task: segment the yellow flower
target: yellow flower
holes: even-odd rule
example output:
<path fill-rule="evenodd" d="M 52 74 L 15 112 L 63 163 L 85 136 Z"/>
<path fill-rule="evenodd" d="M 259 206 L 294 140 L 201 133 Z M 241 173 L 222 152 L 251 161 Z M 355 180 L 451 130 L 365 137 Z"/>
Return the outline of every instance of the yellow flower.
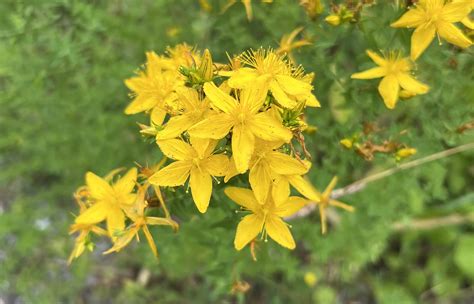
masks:
<path fill-rule="evenodd" d="M 408 11 L 398 20 L 391 24 L 392 27 L 401 27 L 416 28 L 411 38 L 411 56 L 412 60 L 416 60 L 430 44 L 436 35 L 437 35 L 449 42 L 462 48 L 468 48 L 472 43 L 453 23 L 458 22 L 466 18 L 471 10 L 471 5 L 470 1 L 465 1 L 447 2 L 444 0 L 420 0 L 416 6 Z"/>
<path fill-rule="evenodd" d="M 259 49 L 258 51 L 250 51 L 242 54 L 239 59 L 248 66 L 226 74 L 230 76 L 229 82 L 229 87 L 241 89 L 253 84 L 257 80 L 263 83 L 262 87 L 270 90 L 273 96 L 282 107 L 289 108 L 293 108 L 297 105 L 298 101 L 304 101 L 310 106 L 320 106 L 312 93 L 313 88 L 310 83 L 312 78 L 305 78 L 301 67 L 296 68 L 291 65 L 281 56 L 270 50 Z"/>
<path fill-rule="evenodd" d="M 309 168 L 303 163 L 288 155 L 276 150 L 282 146 L 283 142 L 267 142 L 259 140 L 256 143 L 254 152 L 250 162 L 249 182 L 256 198 L 259 203 L 263 204 L 267 201 L 267 197 L 270 189 L 275 179 L 282 175 L 301 175 L 306 173 Z M 226 183 L 230 177 L 238 174 L 234 166 L 230 165 L 225 180 Z"/>
<path fill-rule="evenodd" d="M 413 148 L 402 148 L 396 152 L 396 157 L 397 159 L 401 159 L 409 157 L 417 153 L 417 149 Z"/>
<path fill-rule="evenodd" d="M 241 0 L 241 3 L 244 5 L 248 21 L 251 21 L 253 18 L 253 13 L 251 0 Z M 222 10 L 222 14 L 224 12 L 238 1 L 236 0 L 228 0 L 227 3 Z M 261 0 L 262 3 L 271 3 L 274 1 L 272 0 Z"/>
<path fill-rule="evenodd" d="M 313 189 L 312 194 L 306 197 L 317 204 L 320 214 L 321 226 L 321 230 L 322 234 L 325 234 L 327 230 L 327 222 L 326 211 L 327 207 L 332 206 L 338 207 L 350 212 L 354 212 L 354 207 L 351 206 L 331 198 L 332 192 L 337 182 L 337 177 L 334 177 L 326 188 L 323 193 L 319 193 L 316 189 Z"/>
<path fill-rule="evenodd" d="M 281 219 L 293 214 L 303 207 L 306 203 L 305 199 L 298 197 L 286 197 L 283 203 L 275 203 L 271 195 L 263 205 L 258 202 L 251 190 L 237 187 L 229 187 L 225 189 L 225 194 L 236 203 L 252 213 L 245 216 L 238 225 L 234 242 L 234 245 L 237 250 L 241 250 L 245 246 L 254 239 L 262 232 L 267 234 L 280 245 L 289 249 L 294 249 L 296 245 L 289 229 L 286 223 Z"/>
<path fill-rule="evenodd" d="M 286 142 L 290 141 L 292 137 L 292 133 L 287 129 L 274 117 L 268 112 L 258 112 L 265 100 L 266 92 L 258 83 L 240 92 L 239 101 L 211 83 L 204 83 L 204 91 L 214 107 L 224 112 L 212 116 L 203 120 L 192 127 L 187 131 L 191 136 L 202 138 L 220 139 L 226 136 L 232 129 L 232 153 L 238 173 L 244 173 L 248 168 L 250 159 L 254 150 L 255 138 L 256 137 L 269 141 L 275 141 L 282 140 Z"/>
<path fill-rule="evenodd" d="M 321 14 L 324 8 L 323 3 L 322 5 L 321 0 L 300 0 L 299 3 L 304 9 L 309 17 L 314 20 L 319 14 Z"/>
<path fill-rule="evenodd" d="M 156 134 L 156 139 L 161 140 L 175 138 L 187 130 L 192 126 L 202 120 L 206 113 L 209 112 L 209 102 L 207 99 L 201 100 L 197 91 L 190 88 L 181 88 L 177 90 L 178 102 L 182 110 L 181 114 L 171 117 L 166 124 L 163 129 Z"/>
<path fill-rule="evenodd" d="M 224 176 L 229 162 L 228 157 L 222 154 L 213 154 L 217 141 L 213 140 L 206 140 L 195 138 L 191 138 L 191 145 L 181 140 L 172 139 L 157 142 L 162 152 L 168 157 L 176 161 L 165 167 L 157 172 L 148 179 L 150 183 L 156 185 L 173 187 L 183 185 L 189 177 L 189 182 L 193 199 L 198 209 L 201 213 L 206 213 L 212 192 L 212 176 Z"/>
<path fill-rule="evenodd" d="M 145 208 L 148 206 L 145 197 L 147 186 L 141 186 L 138 191 L 138 196 L 134 204 L 128 208 L 124 209 L 127 217 L 131 219 L 133 223 L 124 231 L 120 235 L 115 241 L 113 246 L 108 250 L 103 253 L 106 254 L 119 251 L 129 244 L 135 235 L 139 241 L 138 232 L 142 230 L 155 257 L 158 257 L 157 249 L 151 233 L 147 225 L 162 225 L 171 226 L 175 231 L 179 225 L 170 218 L 152 217 L 145 215 Z"/>
<path fill-rule="evenodd" d="M 412 64 L 408 58 L 401 58 L 400 54 L 392 52 L 384 58 L 369 50 L 366 51 L 367 55 L 379 66 L 362 72 L 353 74 L 350 78 L 355 79 L 370 79 L 383 77 L 378 87 L 378 91 L 382 97 L 387 108 L 392 109 L 394 108 L 399 97 L 400 87 L 415 94 L 424 94 L 428 92 L 429 87 L 413 78 L 410 73 L 413 68 Z"/>
<path fill-rule="evenodd" d="M 75 224 L 82 224 L 89 225 L 98 223 L 104 220 L 107 220 L 107 229 L 111 238 L 115 240 L 117 232 L 119 233 L 125 228 L 125 217 L 123 209 L 135 202 L 136 194 L 132 193 L 137 179 L 137 172 L 136 168 L 132 168 L 120 179 L 115 184 L 111 185 L 105 180 L 91 172 L 87 172 L 86 177 L 86 184 L 91 198 L 95 203 L 90 207 L 79 215 L 75 220 Z"/>
<path fill-rule="evenodd" d="M 184 82 L 176 71 L 169 70 L 164 70 L 165 60 L 153 52 L 146 53 L 147 59 L 146 67 L 145 71 L 138 72 L 138 76 L 125 80 L 127 87 L 131 90 L 134 97 L 133 101 L 129 104 L 125 110 L 125 114 L 135 114 L 141 112 L 150 110 L 156 107 L 165 110 L 166 104 L 176 99 L 175 89 L 180 86 L 184 86 Z"/>
<path fill-rule="evenodd" d="M 340 25 L 341 21 L 341 17 L 339 15 L 335 15 L 334 14 L 327 16 L 325 19 L 325 21 L 329 24 L 333 26 L 337 26 Z"/>
<path fill-rule="evenodd" d="M 287 54 L 291 61 L 295 62 L 292 52 L 294 50 L 300 48 L 304 46 L 311 45 L 311 42 L 305 39 L 301 39 L 296 41 L 294 41 L 296 37 L 304 28 L 302 27 L 298 27 L 289 34 L 287 34 L 283 35 L 280 41 L 278 49 L 276 50 L 276 54 L 281 54 L 279 55 Z"/>

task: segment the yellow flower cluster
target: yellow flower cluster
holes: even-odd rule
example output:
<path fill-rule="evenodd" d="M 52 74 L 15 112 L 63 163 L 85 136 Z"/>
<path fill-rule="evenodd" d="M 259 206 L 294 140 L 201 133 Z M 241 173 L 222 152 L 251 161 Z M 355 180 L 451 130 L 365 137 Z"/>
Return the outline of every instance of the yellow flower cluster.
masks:
<path fill-rule="evenodd" d="M 399 19 L 391 24 L 392 27 L 399 28 L 416 28 L 411 38 L 411 54 L 410 58 L 403 58 L 400 52 L 390 52 L 384 56 L 384 58 L 369 50 L 367 52 L 368 56 L 379 66 L 363 72 L 353 74 L 350 78 L 357 79 L 365 79 L 382 78 L 378 90 L 387 108 L 392 109 L 394 108 L 399 98 L 409 98 L 421 94 L 426 94 L 429 90 L 428 86 L 418 81 L 410 75 L 414 67 L 414 63 L 431 43 L 436 35 L 457 46 L 462 48 L 466 48 L 472 45 L 471 40 L 457 27 L 452 23 L 461 22 L 469 28 L 473 29 L 473 23 L 468 17 L 474 5 L 473 0 L 420 0 Z"/>
<path fill-rule="evenodd" d="M 141 125 L 141 134 L 152 137 L 165 157 L 155 168 L 130 169 L 122 178 L 116 179 L 118 171 L 113 171 L 104 179 L 90 172 L 86 174 L 86 185 L 79 189 L 76 198 L 81 210 L 71 228 L 71 233 L 79 232 L 71 258 L 77 257 L 87 248 L 91 249 L 90 233 L 109 236 L 114 245 L 106 253 L 122 250 L 142 230 L 153 252 L 157 257 L 157 250 L 147 225 L 167 225 L 177 230 L 178 224 L 171 219 L 159 187 L 175 187 L 187 185 L 197 209 L 203 214 L 207 211 L 213 191 L 213 184 L 221 178 L 226 183 L 240 174 L 248 178 L 250 189 L 231 187 L 225 188 L 225 194 L 248 213 L 238 225 L 234 244 L 239 251 L 260 234 L 266 239 L 267 235 L 284 247 L 291 249 L 295 248 L 293 237 L 283 218 L 291 216 L 307 204 L 319 203 L 323 220 L 324 209 L 329 203 L 328 195 L 319 193 L 304 177 L 310 168 L 310 162 L 300 156 L 299 148 L 307 155 L 302 132 L 308 127 L 302 118 L 305 107 L 320 107 L 319 103 L 313 93 L 312 81 L 315 75 L 305 73 L 301 66 L 295 66 L 292 61 L 277 51 L 260 49 L 256 51 L 248 51 L 230 60 L 230 64 L 215 64 L 208 50 L 200 52 L 184 44 L 167 49 L 167 54 L 162 56 L 150 51 L 146 54 L 147 62 L 136 76 L 125 81 L 131 91 L 132 101 L 126 108 L 125 114 L 145 113 L 150 116 L 150 125 Z M 149 201 L 158 201 L 164 212 L 164 217 L 148 217 Z M 298 191 L 304 197 L 290 196 L 290 187 Z M 107 231 L 99 226 L 102 221 L 106 223 Z"/>
<path fill-rule="evenodd" d="M 80 209 L 80 213 L 76 218 L 74 223 L 70 228 L 70 234 L 79 232 L 74 248 L 69 259 L 69 263 L 83 253 L 85 249 L 93 250 L 90 233 L 94 233 L 101 236 L 109 236 L 115 245 L 104 253 L 105 254 L 120 250 L 129 244 L 136 235 L 138 239 L 138 232 L 142 229 L 154 255 L 158 256 L 156 247 L 147 225 L 166 225 L 177 229 L 177 223 L 170 218 L 169 213 L 164 217 L 153 217 L 145 215 L 145 209 L 149 203 L 144 198 L 150 185 L 146 182 L 139 186 L 137 180 L 138 176 L 137 169 L 133 167 L 124 176 L 111 183 L 122 169 L 115 170 L 109 173 L 106 177 L 102 178 L 91 172 L 86 173 L 86 185 L 79 188 L 74 195 Z M 155 188 L 156 196 L 165 207 L 159 188 Z M 102 222 L 106 222 L 107 231 L 98 226 Z M 132 223 L 126 228 L 127 219 Z M 141 178 L 147 178 L 142 174 Z"/>

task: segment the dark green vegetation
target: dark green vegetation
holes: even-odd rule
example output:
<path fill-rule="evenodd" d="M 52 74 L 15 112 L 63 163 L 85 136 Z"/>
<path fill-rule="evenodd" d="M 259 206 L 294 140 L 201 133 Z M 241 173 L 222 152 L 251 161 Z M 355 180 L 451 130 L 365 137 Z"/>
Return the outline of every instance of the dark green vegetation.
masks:
<path fill-rule="evenodd" d="M 43 303 L 115 302 L 124 303 L 206 303 L 210 302 L 345 303 L 350 301 L 388 303 L 472 303 L 474 271 L 474 227 L 471 223 L 395 231 L 392 223 L 428 218 L 445 218 L 451 215 L 465 216 L 474 212 L 474 153 L 468 152 L 397 174 L 372 184 L 363 191 L 341 199 L 357 208 L 354 214 L 339 212 L 340 221 L 322 237 L 317 213 L 292 222 L 297 249 L 291 253 L 269 241 L 257 249 L 258 262 L 252 262 L 248 249 L 236 253 L 232 244 L 239 216 L 232 212 L 238 208 L 223 196 L 222 183 L 216 190 L 206 215 L 197 214 L 189 194 L 166 192 L 172 211 L 181 221 L 180 233 L 176 234 L 165 228 L 152 228 L 162 260 L 158 264 L 144 242 L 129 247 L 117 255 L 102 256 L 101 252 L 110 245 L 100 241 L 95 252 L 87 253 L 68 267 L 66 261 L 73 244 L 66 231 L 77 209 L 70 194 L 83 182 L 83 175 L 88 169 L 103 175 L 115 167 L 133 166 L 133 162 L 152 163 L 160 158 L 157 147 L 140 139 L 135 123 L 141 116 L 127 117 L 122 112 L 129 99 L 123 82 L 144 60 L 146 50 L 164 51 L 166 46 L 182 42 L 211 50 L 216 61 L 226 61 L 225 51 L 234 54 L 251 47 L 275 46 L 280 37 L 303 25 L 314 44 L 295 53 L 296 60 L 317 74 L 315 85 L 322 109 L 308 109 L 308 121 L 319 128 L 317 133 L 307 135 L 308 148 L 315 160 L 310 178 L 319 187 L 324 187 L 333 175 L 339 175 L 341 186 L 397 163 L 392 156 L 377 155 L 371 163 L 341 147 L 338 141 L 363 129 L 363 122 L 375 123 L 383 130 L 375 135 L 376 140 L 395 139 L 418 149 L 417 158 L 474 140 L 474 131 L 457 133 L 456 128 L 474 118 L 473 65 L 472 49 L 462 52 L 451 46 L 433 44 L 418 62 L 418 77 L 432 87 L 429 94 L 401 102 L 393 112 L 386 109 L 376 91 L 377 81 L 350 81 L 350 74 L 372 66 L 365 49 L 401 48 L 408 54 L 410 32 L 388 27 L 404 10 L 387 1 L 363 10 L 361 24 L 332 27 L 319 20 L 311 21 L 295 1 L 278 0 L 270 5 L 254 4 L 254 22 L 247 22 L 243 6 L 238 3 L 223 14 L 201 12 L 196 1 L 75 1 L 71 0 L 29 1 L 2 0 L 0 7 L 0 302 Z M 247 281 L 252 287 L 246 294 L 231 295 L 230 290 L 236 281 Z M 304 274 L 314 272 L 319 280 L 313 288 L 304 283 Z M 173 38 L 167 35 L 172 28 L 179 31 Z"/>

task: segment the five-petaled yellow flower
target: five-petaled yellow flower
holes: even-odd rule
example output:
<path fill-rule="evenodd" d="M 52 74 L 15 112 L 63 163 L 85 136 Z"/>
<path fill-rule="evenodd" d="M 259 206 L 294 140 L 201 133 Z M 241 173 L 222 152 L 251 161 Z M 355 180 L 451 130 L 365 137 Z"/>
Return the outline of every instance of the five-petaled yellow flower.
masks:
<path fill-rule="evenodd" d="M 142 230 L 155 257 L 158 257 L 158 252 L 151 233 L 147 225 L 162 225 L 171 226 L 175 231 L 179 225 L 170 218 L 155 217 L 147 216 L 146 217 L 145 210 L 148 204 L 145 198 L 146 191 L 148 187 L 146 186 L 141 186 L 138 191 L 137 199 L 133 205 L 124 209 L 127 216 L 132 222 L 130 226 L 118 236 L 111 248 L 104 252 L 105 255 L 114 252 L 118 252 L 129 244 L 135 236 L 139 239 L 138 232 Z"/>
<path fill-rule="evenodd" d="M 303 207 L 308 201 L 300 197 L 287 197 L 280 203 L 274 201 L 272 195 L 269 195 L 265 204 L 259 204 L 252 190 L 235 187 L 229 187 L 225 189 L 225 194 L 236 203 L 252 213 L 245 216 L 238 225 L 234 242 L 234 246 L 238 250 L 242 249 L 262 232 L 267 234 L 280 245 L 289 249 L 294 249 L 296 245 L 288 226 L 281 218 L 290 216 Z"/>
<path fill-rule="evenodd" d="M 326 209 L 330 206 L 338 207 L 350 212 L 354 212 L 354 207 L 351 206 L 339 201 L 332 198 L 331 196 L 334 188 L 337 183 L 337 177 L 333 177 L 326 189 L 321 193 L 314 188 L 311 192 L 307 193 L 308 194 L 307 198 L 317 204 L 319 210 L 321 223 L 321 230 L 322 234 L 325 234 L 327 230 L 327 222 Z"/>
<path fill-rule="evenodd" d="M 87 172 L 86 177 L 86 182 L 91 198 L 94 202 L 93 205 L 80 214 L 75 220 L 75 224 L 95 224 L 107 220 L 107 229 L 111 238 L 115 241 L 117 234 L 125 229 L 125 215 L 122 209 L 128 207 L 134 203 L 136 199 L 136 194 L 132 193 L 136 183 L 137 177 L 137 168 L 132 168 L 120 179 L 115 183 L 111 185 L 105 180 L 91 172 Z"/>
<path fill-rule="evenodd" d="M 350 78 L 357 79 L 364 79 L 383 78 L 378 86 L 378 90 L 383 99 L 385 104 L 389 109 L 393 109 L 395 106 L 400 94 L 400 87 L 405 90 L 414 94 L 424 94 L 429 91 L 429 87 L 413 78 L 410 73 L 413 68 L 413 65 L 409 58 L 402 58 L 399 53 L 392 52 L 384 58 L 369 50 L 365 53 L 379 66 L 362 72 L 353 74 Z"/>
<path fill-rule="evenodd" d="M 225 76 L 230 76 L 229 83 L 229 87 L 240 89 L 245 88 L 257 81 L 261 82 L 264 89 L 270 91 L 275 99 L 282 107 L 289 108 L 293 108 L 297 105 L 298 101 L 303 101 L 309 106 L 318 107 L 320 106 L 318 101 L 312 92 L 313 86 L 311 85 L 312 77 L 305 77 L 302 68 L 295 68 L 281 55 L 277 55 L 274 51 L 268 50 L 260 49 L 256 51 L 249 51 L 240 55 L 239 59 L 247 66 L 224 74 L 220 73 Z"/>
<path fill-rule="evenodd" d="M 214 83 L 209 82 L 204 84 L 204 91 L 213 106 L 223 112 L 211 116 L 196 124 L 188 130 L 189 134 L 193 137 L 203 138 L 220 139 L 224 137 L 232 130 L 232 154 L 236 168 L 239 173 L 244 173 L 248 168 L 250 160 L 254 150 L 255 142 L 255 137 L 269 141 L 276 141 L 281 140 L 288 143 L 292 137 L 292 133 L 287 129 L 273 116 L 268 111 L 264 112 L 259 112 L 266 98 L 266 92 L 258 82 L 254 85 L 242 90 L 237 100 L 216 86 Z"/>
<path fill-rule="evenodd" d="M 157 141 L 162 152 L 168 157 L 176 161 L 165 167 L 157 172 L 148 179 L 150 183 L 155 185 L 172 187 L 183 185 L 189 177 L 192 196 L 198 210 L 202 213 L 206 212 L 208 207 L 212 191 L 212 176 L 224 176 L 230 159 L 224 154 L 213 154 L 217 141 L 213 140 L 206 140 L 195 138 L 191 138 L 191 145 L 181 140 L 175 139 Z"/>
<path fill-rule="evenodd" d="M 463 21 L 468 16 L 472 8 L 472 1 L 455 1 L 451 2 L 443 0 L 420 0 L 416 5 L 407 12 L 398 20 L 391 24 L 392 27 L 401 27 L 416 28 L 411 39 L 411 56 L 412 60 L 416 60 L 430 44 L 436 35 L 437 35 L 449 42 L 462 48 L 467 48 L 472 44 L 471 40 L 463 34 L 463 32 L 452 23 Z"/>
<path fill-rule="evenodd" d="M 274 181 L 282 175 L 300 175 L 304 174 L 308 171 L 309 167 L 301 161 L 276 150 L 283 145 L 283 142 L 270 142 L 259 140 L 256 141 L 255 149 L 250 162 L 249 179 L 250 184 L 255 196 L 260 204 L 264 204 L 267 200 L 267 196 L 269 195 L 269 191 Z M 232 177 L 238 174 L 234 166 L 230 165 L 224 181 L 226 182 Z"/>

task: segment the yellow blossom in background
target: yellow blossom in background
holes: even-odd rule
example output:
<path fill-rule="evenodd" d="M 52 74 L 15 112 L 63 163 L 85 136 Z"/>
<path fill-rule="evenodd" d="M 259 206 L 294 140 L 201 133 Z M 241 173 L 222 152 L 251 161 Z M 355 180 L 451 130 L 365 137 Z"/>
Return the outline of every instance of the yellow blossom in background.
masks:
<path fill-rule="evenodd" d="M 250 21 L 253 19 L 253 15 L 252 2 L 251 0 L 241 0 L 240 2 L 244 5 L 248 21 Z M 222 12 L 223 13 L 236 3 L 239 1 L 235 0 L 228 0 L 226 5 L 223 7 Z M 274 1 L 272 0 L 261 0 L 262 3 L 271 3 Z"/>
<path fill-rule="evenodd" d="M 75 224 L 82 225 L 89 225 L 98 223 L 107 220 L 107 229 L 111 238 L 115 239 L 117 233 L 120 233 L 125 227 L 125 216 L 123 209 L 134 203 L 136 199 L 136 194 L 132 193 L 137 179 L 137 172 L 136 168 L 132 168 L 121 178 L 118 181 L 111 185 L 105 180 L 91 172 L 86 173 L 86 184 L 91 198 L 94 202 L 91 206 L 82 212 L 75 220 Z"/>
<path fill-rule="evenodd" d="M 150 231 L 147 225 L 159 225 L 170 226 L 176 230 L 178 226 L 176 222 L 169 218 L 154 217 L 146 216 L 145 213 L 145 209 L 147 205 L 145 198 L 147 187 L 145 186 L 141 186 L 138 191 L 137 198 L 132 206 L 124 209 L 127 216 L 132 222 L 132 224 L 118 236 L 113 245 L 110 249 L 103 253 L 106 254 L 119 251 L 128 245 L 135 236 L 139 240 L 138 233 L 141 229 L 142 230 L 155 257 L 158 257 L 158 252 L 154 241 Z"/>
<path fill-rule="evenodd" d="M 304 38 L 299 40 L 295 41 L 295 39 L 300 32 L 305 28 L 301 27 L 298 27 L 289 34 L 284 34 L 280 40 L 279 45 L 275 52 L 280 55 L 287 54 L 288 58 L 294 63 L 295 61 L 292 52 L 293 50 L 301 48 L 301 47 L 311 45 L 311 42 Z"/>
<path fill-rule="evenodd" d="M 338 15 L 333 14 L 328 16 L 325 19 L 325 21 L 329 24 L 333 26 L 337 26 L 340 25 L 341 21 L 341 17 Z"/>
<path fill-rule="evenodd" d="M 400 28 L 401 27 L 416 28 L 411 38 L 411 56 L 412 60 L 416 60 L 425 50 L 430 45 L 436 34 L 450 43 L 463 48 L 469 47 L 472 43 L 470 39 L 464 35 L 462 31 L 453 24 L 464 20 L 469 14 L 472 9 L 472 0 L 466 1 L 467 0 L 449 2 L 444 0 L 421 0 L 398 20 L 391 24 L 392 27 Z"/>
<path fill-rule="evenodd" d="M 396 152 L 396 158 L 397 160 L 401 160 L 401 159 L 409 157 L 417 153 L 417 149 L 413 148 L 402 148 Z"/>
<path fill-rule="evenodd" d="M 265 100 L 266 92 L 258 82 L 246 89 L 242 90 L 238 100 L 228 94 L 210 82 L 204 84 L 204 91 L 214 107 L 223 112 L 205 119 L 192 127 L 188 131 L 191 136 L 202 138 L 220 139 L 224 137 L 232 130 L 232 150 L 234 162 L 238 172 L 243 173 L 248 169 L 249 163 L 254 150 L 255 142 L 255 137 L 270 141 L 275 141 L 282 140 L 287 143 L 292 138 L 292 134 L 289 130 L 282 126 L 280 122 L 267 112 L 258 112 Z"/>
<path fill-rule="evenodd" d="M 242 54 L 239 58 L 246 66 L 225 74 L 231 78 L 228 81 L 230 87 L 240 89 L 244 88 L 252 84 L 257 80 L 263 83 L 262 87 L 271 92 L 273 96 L 280 105 L 285 108 L 293 108 L 297 105 L 298 101 L 304 101 L 309 106 L 319 106 L 319 103 L 312 92 L 313 87 L 308 80 L 313 78 L 306 78 L 301 68 L 294 67 L 285 60 L 284 56 L 278 55 L 274 51 L 270 50 L 259 49 L 258 51 L 249 51 Z"/>
<path fill-rule="evenodd" d="M 387 108 L 392 109 L 394 108 L 398 100 L 400 92 L 400 87 L 405 90 L 417 94 L 424 94 L 429 91 L 429 87 L 426 85 L 418 81 L 410 74 L 413 68 L 413 65 L 409 58 L 402 58 L 399 53 L 390 52 L 388 56 L 382 57 L 375 53 L 367 49 L 366 54 L 379 66 L 362 72 L 350 75 L 352 79 L 367 79 L 382 78 L 382 79 L 378 87 L 379 92 L 382 97 Z"/>
<path fill-rule="evenodd" d="M 334 177 L 324 191 L 320 194 L 315 188 L 313 191 L 314 194 L 305 197 L 317 204 L 319 210 L 321 223 L 321 230 L 322 234 L 325 234 L 327 230 L 327 222 L 326 209 L 330 206 L 338 207 L 350 212 L 354 212 L 354 207 L 351 206 L 337 200 L 331 198 L 332 191 L 337 183 L 337 177 Z"/>
<path fill-rule="evenodd" d="M 316 284 L 318 280 L 318 279 L 315 273 L 313 272 L 306 272 L 304 276 L 304 280 L 307 286 L 310 287 L 314 287 Z"/>
<path fill-rule="evenodd" d="M 304 9 L 307 15 L 312 19 L 314 19 L 323 12 L 324 7 L 320 0 L 300 0 L 299 3 Z"/>
<path fill-rule="evenodd" d="M 154 185 L 173 187 L 183 185 L 189 177 L 189 182 L 193 199 L 198 209 L 201 213 L 206 213 L 212 192 L 212 176 L 224 176 L 229 163 L 228 156 L 221 154 L 213 154 L 217 141 L 213 140 L 204 140 L 195 138 L 191 138 L 191 145 L 181 140 L 175 139 L 157 141 L 162 152 L 168 157 L 176 161 L 165 167 L 157 172 L 149 178 L 149 182 Z"/>
<path fill-rule="evenodd" d="M 294 249 L 296 245 L 287 224 L 281 218 L 290 216 L 303 207 L 308 202 L 304 199 L 299 197 L 286 197 L 283 203 L 276 203 L 270 194 L 267 200 L 263 205 L 258 202 L 254 194 L 251 190 L 237 187 L 229 187 L 225 189 L 225 193 L 231 200 L 252 213 L 245 216 L 238 225 L 234 242 L 234 245 L 237 250 L 240 250 L 257 237 L 262 231 L 266 240 L 266 234 L 275 241 L 282 246 L 289 249 Z"/>

